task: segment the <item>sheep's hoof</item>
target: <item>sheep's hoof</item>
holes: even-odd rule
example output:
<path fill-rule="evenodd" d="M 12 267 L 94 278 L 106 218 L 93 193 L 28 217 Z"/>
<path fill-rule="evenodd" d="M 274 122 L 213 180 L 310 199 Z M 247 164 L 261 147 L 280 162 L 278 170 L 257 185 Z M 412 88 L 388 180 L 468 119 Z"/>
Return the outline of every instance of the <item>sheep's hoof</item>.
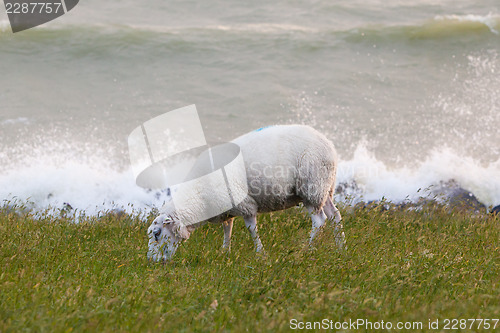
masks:
<path fill-rule="evenodd" d="M 310 243 L 309 244 L 307 248 L 308 251 L 313 252 L 317 251 L 317 247 Z"/>
<path fill-rule="evenodd" d="M 261 250 L 256 251 L 256 256 L 260 258 L 268 258 L 267 252 L 263 249 L 259 249 Z"/>
<path fill-rule="evenodd" d="M 229 247 L 222 247 L 221 250 L 222 254 L 227 256 L 228 255 L 231 253 L 231 248 Z"/>
<path fill-rule="evenodd" d="M 167 262 L 165 259 L 160 259 L 162 260 L 157 261 L 150 259 L 148 259 L 148 266 L 151 267 L 160 266 L 164 266 L 168 263 Z"/>

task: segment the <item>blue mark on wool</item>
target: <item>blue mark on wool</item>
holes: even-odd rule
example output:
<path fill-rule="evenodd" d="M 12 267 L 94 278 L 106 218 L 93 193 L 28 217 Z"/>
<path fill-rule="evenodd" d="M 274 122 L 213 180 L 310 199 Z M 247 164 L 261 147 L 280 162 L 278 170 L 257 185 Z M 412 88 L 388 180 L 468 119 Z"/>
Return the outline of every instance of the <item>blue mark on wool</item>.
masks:
<path fill-rule="evenodd" d="M 258 132 L 262 130 L 273 126 L 274 125 L 270 125 L 268 126 L 262 127 L 258 129 L 255 130 L 255 132 Z"/>

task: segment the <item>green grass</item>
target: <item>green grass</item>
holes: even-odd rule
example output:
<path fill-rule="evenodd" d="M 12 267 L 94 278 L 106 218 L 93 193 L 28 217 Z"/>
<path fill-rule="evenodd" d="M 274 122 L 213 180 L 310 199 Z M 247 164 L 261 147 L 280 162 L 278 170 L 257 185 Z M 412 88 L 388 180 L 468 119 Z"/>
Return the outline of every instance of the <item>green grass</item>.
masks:
<path fill-rule="evenodd" d="M 439 319 L 442 331 L 444 318 L 500 318 L 500 220 L 492 216 L 471 216 L 461 212 L 450 213 L 441 207 L 428 207 L 419 212 L 385 211 L 378 209 L 342 209 L 349 250 L 341 252 L 336 249 L 331 229 L 327 228 L 320 234 L 313 250 L 306 245 L 311 223 L 300 208 L 259 216 L 261 238 L 267 251 L 266 256 L 255 256 L 253 244 L 242 220 L 237 219 L 233 230 L 232 251 L 228 254 L 221 250 L 223 235 L 222 227 L 210 225 L 198 229 L 187 242 L 183 244 L 172 261 L 165 265 L 148 263 L 146 258 L 147 246 L 146 231 L 149 223 L 130 216 L 117 217 L 111 214 L 76 224 L 69 219 L 46 216 L 36 218 L 30 215 L 18 215 L 3 209 L 0 216 L 0 332 L 63 332 L 76 331 L 95 332 L 260 331 L 290 331 L 290 319 L 302 321 L 320 321 L 325 318 L 335 321 L 364 320 L 389 322 L 421 321 L 426 329 L 429 320 Z"/>

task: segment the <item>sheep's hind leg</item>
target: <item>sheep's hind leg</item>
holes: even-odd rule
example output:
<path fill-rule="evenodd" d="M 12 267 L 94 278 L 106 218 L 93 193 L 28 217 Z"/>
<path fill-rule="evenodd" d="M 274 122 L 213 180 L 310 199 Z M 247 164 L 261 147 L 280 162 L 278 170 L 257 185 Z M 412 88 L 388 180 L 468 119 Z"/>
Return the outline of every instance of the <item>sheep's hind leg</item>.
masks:
<path fill-rule="evenodd" d="M 256 248 L 256 252 L 263 252 L 264 250 L 262 243 L 258 235 L 257 230 L 257 223 L 256 216 L 252 216 L 248 217 L 244 217 L 245 225 L 246 227 L 250 232 Z"/>
<path fill-rule="evenodd" d="M 334 227 L 335 240 L 337 245 L 340 249 L 344 248 L 345 244 L 345 235 L 343 230 L 343 226 L 340 212 L 334 204 L 331 198 L 328 198 L 323 209 Z"/>
<path fill-rule="evenodd" d="M 223 222 L 224 236 L 223 249 L 230 251 L 231 241 L 232 230 L 233 224 L 233 218 Z"/>
<path fill-rule="evenodd" d="M 309 243 L 311 244 L 313 241 L 316 235 L 321 228 L 325 223 L 327 217 L 324 212 L 323 209 L 318 210 L 310 206 L 307 208 L 311 216 L 312 224 L 312 229 L 310 235 L 310 239 Z"/>

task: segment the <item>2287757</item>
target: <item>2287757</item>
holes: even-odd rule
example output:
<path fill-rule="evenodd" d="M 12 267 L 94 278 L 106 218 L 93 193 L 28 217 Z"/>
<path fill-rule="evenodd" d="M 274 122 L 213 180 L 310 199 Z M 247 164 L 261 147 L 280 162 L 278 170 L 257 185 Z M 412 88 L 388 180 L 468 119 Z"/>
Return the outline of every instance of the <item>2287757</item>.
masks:
<path fill-rule="evenodd" d="M 33 14 L 37 13 L 42 14 L 42 13 L 46 14 L 59 13 L 60 10 L 63 10 L 61 2 L 56 2 L 52 3 L 48 2 L 26 2 L 22 3 L 6 3 L 5 5 L 7 14 L 29 14 L 27 13 Z"/>
<path fill-rule="evenodd" d="M 448 329 L 456 330 L 459 329 L 471 329 L 475 328 L 480 329 L 492 329 L 494 330 L 497 326 L 499 319 L 444 319 L 444 325 L 443 329 L 447 330 Z"/>

